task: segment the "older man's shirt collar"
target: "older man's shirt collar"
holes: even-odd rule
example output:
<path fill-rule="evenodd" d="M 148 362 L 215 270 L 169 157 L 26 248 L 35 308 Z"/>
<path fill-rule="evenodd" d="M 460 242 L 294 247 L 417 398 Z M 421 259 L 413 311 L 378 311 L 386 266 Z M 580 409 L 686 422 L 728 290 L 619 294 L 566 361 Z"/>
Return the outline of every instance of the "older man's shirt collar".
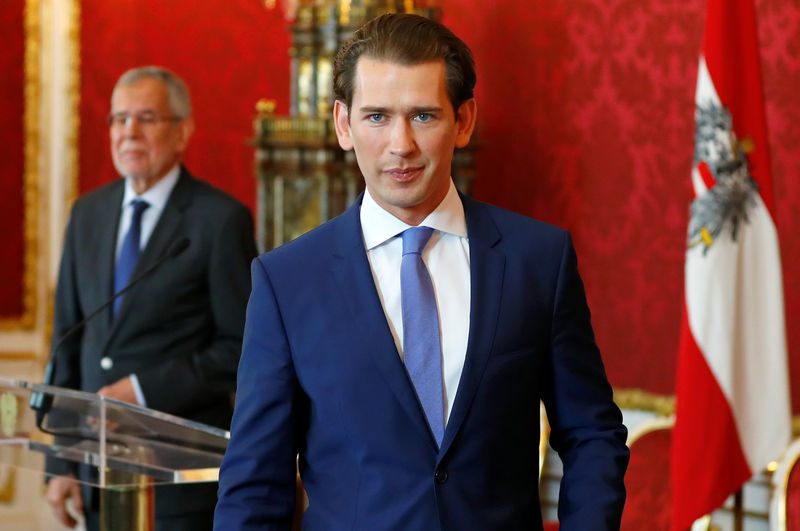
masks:
<path fill-rule="evenodd" d="M 137 195 L 134 189 L 130 178 L 125 178 L 125 188 L 122 206 L 125 208 L 135 199 L 140 199 L 146 201 L 150 206 L 150 210 L 160 212 L 164 208 L 172 190 L 177 182 L 180 174 L 180 164 L 176 164 L 164 177 L 160 179 L 150 188 L 141 195 Z"/>

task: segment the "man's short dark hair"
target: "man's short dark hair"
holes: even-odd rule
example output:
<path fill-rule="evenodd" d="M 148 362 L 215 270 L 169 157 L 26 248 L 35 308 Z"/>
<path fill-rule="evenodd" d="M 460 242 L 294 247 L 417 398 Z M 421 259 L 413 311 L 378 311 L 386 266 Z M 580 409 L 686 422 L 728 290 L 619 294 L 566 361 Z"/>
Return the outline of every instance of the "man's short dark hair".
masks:
<path fill-rule="evenodd" d="M 431 60 L 444 60 L 446 67 L 446 88 L 453 108 L 456 112 L 462 103 L 472 98 L 476 79 L 475 65 L 472 53 L 468 46 L 445 26 L 438 22 L 418 15 L 393 13 L 382 15 L 364 24 L 340 48 L 335 58 L 333 77 L 335 98 L 345 103 L 348 111 L 352 104 L 356 66 L 360 57 L 365 56 L 379 60 L 384 60 L 404 65 L 412 65 Z"/>

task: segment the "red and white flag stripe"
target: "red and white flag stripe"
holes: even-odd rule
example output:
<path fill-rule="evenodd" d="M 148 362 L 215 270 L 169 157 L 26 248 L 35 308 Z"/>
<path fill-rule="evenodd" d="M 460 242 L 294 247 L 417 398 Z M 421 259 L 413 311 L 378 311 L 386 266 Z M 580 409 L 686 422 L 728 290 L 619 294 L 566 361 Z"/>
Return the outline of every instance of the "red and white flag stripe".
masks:
<path fill-rule="evenodd" d="M 789 441 L 791 428 L 782 278 L 778 237 L 772 214 L 770 174 L 753 0 L 709 0 L 703 49 L 699 67 L 696 96 L 697 121 L 696 158 L 691 180 L 694 196 L 685 267 L 685 307 L 679 351 L 676 390 L 677 403 L 671 466 L 673 501 L 673 530 L 686 530 L 696 518 L 713 511 L 755 473 L 780 456 Z M 745 158 L 743 169 L 725 173 Z"/>

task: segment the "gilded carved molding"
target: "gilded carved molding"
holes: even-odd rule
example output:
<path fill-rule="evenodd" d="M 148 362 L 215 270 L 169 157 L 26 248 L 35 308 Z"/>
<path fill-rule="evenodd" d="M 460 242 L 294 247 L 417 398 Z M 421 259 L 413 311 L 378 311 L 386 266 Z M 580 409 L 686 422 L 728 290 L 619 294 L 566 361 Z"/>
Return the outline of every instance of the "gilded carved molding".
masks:
<path fill-rule="evenodd" d="M 15 500 L 16 488 L 15 490 L 16 480 L 16 473 L 15 469 L 7 465 L 0 465 L 0 503 L 11 503 Z"/>
<path fill-rule="evenodd" d="M 49 338 L 51 322 L 53 289 L 48 272 L 48 220 L 59 211 L 67 212 L 78 195 L 79 112 L 80 86 L 80 0 L 26 0 L 24 7 L 24 85 L 23 134 L 24 164 L 23 187 L 23 260 L 22 313 L 18 316 L 0 319 L 0 332 L 14 332 L 19 331 L 41 333 Z M 68 16 L 57 20 L 64 29 L 64 40 L 53 45 L 66 48 L 66 88 L 61 101 L 66 104 L 64 136 L 65 169 L 60 187 L 63 191 L 63 209 L 54 209 L 48 198 L 48 189 L 59 184 L 53 180 L 52 161 L 48 157 L 46 145 L 54 140 L 47 137 L 54 132 L 41 130 L 49 117 L 42 115 L 43 109 L 48 109 L 44 85 L 53 81 L 46 79 L 42 67 L 48 43 L 43 42 L 43 33 L 50 30 L 54 1 L 63 5 Z M 6 353 L 0 352 L 0 360 L 9 358 Z M 28 357 L 36 357 L 32 351 Z"/>
<path fill-rule="evenodd" d="M 41 46 L 40 0 L 26 0 L 24 11 L 24 127 L 24 165 L 23 188 L 24 192 L 23 237 L 24 260 L 23 279 L 23 311 L 19 317 L 0 319 L 0 330 L 29 330 L 35 326 L 37 302 L 36 297 L 37 264 L 39 256 L 38 247 L 39 241 L 38 232 L 39 176 L 38 166 L 39 150 L 39 112 L 41 84 L 39 63 Z"/>
<path fill-rule="evenodd" d="M 614 402 L 622 409 L 628 409 L 654 412 L 660 417 L 669 417 L 675 415 L 675 399 L 674 395 L 663 395 L 652 393 L 639 389 L 614 389 Z M 795 415 L 792 419 L 792 431 L 793 437 L 800 437 L 800 415 Z"/>
<path fill-rule="evenodd" d="M 81 68 L 80 49 L 80 33 L 81 7 L 80 0 L 70 0 L 70 11 L 71 15 L 67 33 L 69 41 L 69 63 L 68 92 L 67 96 L 70 110 L 69 115 L 67 146 L 68 153 L 69 181 L 69 191 L 66 199 L 67 205 L 71 205 L 78 196 L 79 154 L 79 139 L 80 117 L 79 111 L 80 95 L 80 72 Z"/>
<path fill-rule="evenodd" d="M 651 411 L 665 417 L 674 414 L 675 408 L 675 399 L 674 395 L 661 395 L 652 393 L 639 389 L 614 389 L 614 401 L 620 408 L 638 410 Z"/>

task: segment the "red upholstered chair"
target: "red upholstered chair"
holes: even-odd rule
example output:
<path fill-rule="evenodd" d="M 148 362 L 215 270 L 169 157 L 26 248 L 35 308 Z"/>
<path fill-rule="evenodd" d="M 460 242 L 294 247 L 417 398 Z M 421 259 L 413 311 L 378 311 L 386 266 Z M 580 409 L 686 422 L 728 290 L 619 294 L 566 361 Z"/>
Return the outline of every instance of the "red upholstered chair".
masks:
<path fill-rule="evenodd" d="M 296 478 L 296 502 L 291 531 L 301 531 L 302 527 L 302 521 L 305 510 L 308 509 L 309 501 L 300 476 L 298 467 Z"/>
<path fill-rule="evenodd" d="M 540 430 L 539 453 L 539 482 L 541 483 L 542 474 L 545 461 L 550 432 L 551 430 L 543 402 L 540 402 Z"/>
<path fill-rule="evenodd" d="M 638 531 L 644 529 L 655 531 L 669 531 L 671 523 L 671 507 L 670 464 L 672 429 L 674 425 L 674 416 L 652 418 L 643 422 L 630 431 L 627 443 L 631 452 L 630 462 L 625 479 L 627 498 L 622 518 L 621 531 Z M 710 526 L 710 517 L 706 516 L 696 521 L 692 527 L 692 531 L 708 530 Z"/>
<path fill-rule="evenodd" d="M 800 531 L 800 465 L 800 438 L 791 443 L 785 452 L 778 468 L 773 475 L 772 479 L 773 487 L 773 497 L 770 509 L 770 529 L 774 531 Z"/>
<path fill-rule="evenodd" d="M 542 473 L 544 470 L 544 463 L 547 458 L 547 441 L 550 440 L 550 423 L 547 419 L 547 412 L 545 411 L 543 402 L 539 402 L 539 489 L 542 485 Z M 558 531 L 558 521 L 553 522 L 544 522 L 544 531 Z"/>
<path fill-rule="evenodd" d="M 549 440 L 550 428 L 545 409 L 544 404 L 540 401 L 540 431 L 539 454 L 539 479 L 540 487 L 541 489 L 542 474 L 547 455 L 548 441 Z M 548 521 L 543 523 L 544 527 L 543 526 L 544 531 L 559 531 L 559 525 L 558 521 Z"/>
<path fill-rule="evenodd" d="M 671 497 L 669 477 L 671 440 L 674 417 L 658 417 L 643 422 L 629 433 L 628 442 L 631 452 L 630 462 L 625 479 L 627 498 L 622 520 L 621 530 L 630 531 L 646 529 L 654 531 L 669 531 L 671 511 Z"/>

